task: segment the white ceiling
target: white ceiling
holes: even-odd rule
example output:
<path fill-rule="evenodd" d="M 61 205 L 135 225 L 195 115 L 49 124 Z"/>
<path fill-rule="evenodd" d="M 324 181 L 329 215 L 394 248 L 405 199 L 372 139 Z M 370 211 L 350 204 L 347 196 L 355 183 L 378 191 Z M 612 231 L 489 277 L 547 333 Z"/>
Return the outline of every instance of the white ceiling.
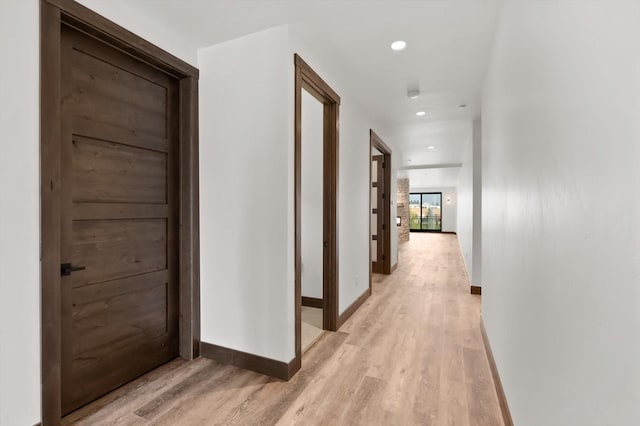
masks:
<path fill-rule="evenodd" d="M 189 42 L 198 47 L 204 47 L 282 24 L 289 24 L 317 53 L 317 57 L 339 64 L 343 72 L 342 79 L 357 103 L 365 108 L 367 113 L 390 133 L 391 143 L 401 151 L 404 165 L 451 163 L 461 162 L 465 144 L 470 136 L 472 120 L 480 115 L 480 93 L 488 61 L 494 30 L 501 0 L 278 0 L 127 0 L 127 6 L 138 9 L 149 18 L 179 30 Z M 407 41 L 407 48 L 401 52 L 393 52 L 389 47 L 391 42 L 400 39 Z M 441 172 L 448 177 L 447 186 L 454 186 L 457 175 L 452 169 Z M 419 88 L 422 95 L 413 101 L 406 96 L 407 90 Z M 417 118 L 415 111 L 426 110 L 427 116 Z M 429 145 L 436 146 L 435 150 L 426 150 Z M 459 104 L 466 104 L 468 108 L 460 109 Z"/>
<path fill-rule="evenodd" d="M 452 168 L 422 169 L 423 170 L 403 170 L 399 172 L 398 177 L 401 178 L 409 178 L 410 188 L 412 191 L 418 189 L 432 189 L 452 187 L 456 187 L 460 167 L 454 167 Z"/>

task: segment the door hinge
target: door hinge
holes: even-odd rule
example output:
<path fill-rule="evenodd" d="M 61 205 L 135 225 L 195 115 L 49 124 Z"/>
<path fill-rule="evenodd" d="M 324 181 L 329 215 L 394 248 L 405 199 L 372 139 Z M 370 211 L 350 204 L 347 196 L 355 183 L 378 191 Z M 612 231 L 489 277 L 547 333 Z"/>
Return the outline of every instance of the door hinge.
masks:
<path fill-rule="evenodd" d="M 385 199 L 385 195 L 386 194 L 382 193 L 382 199 Z"/>
<path fill-rule="evenodd" d="M 382 256 L 382 260 L 385 260 L 386 259 L 384 253 Z"/>
<path fill-rule="evenodd" d="M 385 230 L 385 224 L 380 225 L 382 226 L 382 230 Z"/>
<path fill-rule="evenodd" d="M 386 167 L 386 163 L 384 161 L 382 164 L 382 168 L 385 168 Z"/>

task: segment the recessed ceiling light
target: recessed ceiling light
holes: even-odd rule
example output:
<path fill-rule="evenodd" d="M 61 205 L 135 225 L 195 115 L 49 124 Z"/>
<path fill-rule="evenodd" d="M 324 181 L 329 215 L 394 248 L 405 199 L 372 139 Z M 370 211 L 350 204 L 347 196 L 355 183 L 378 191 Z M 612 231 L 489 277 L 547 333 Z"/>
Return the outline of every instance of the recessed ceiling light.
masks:
<path fill-rule="evenodd" d="M 406 42 L 401 40 L 397 40 L 399 41 L 394 41 L 391 45 L 391 49 L 395 51 L 400 51 L 405 49 L 406 47 Z"/>
<path fill-rule="evenodd" d="M 416 111 L 416 116 L 422 116 L 426 115 L 426 112 L 424 111 L 418 111 L 417 113 Z"/>
<path fill-rule="evenodd" d="M 460 104 L 459 107 L 461 109 L 463 109 L 467 107 L 467 105 L 465 104 Z"/>
<path fill-rule="evenodd" d="M 427 149 L 430 150 L 434 150 L 435 148 L 435 146 L 428 146 Z"/>
<path fill-rule="evenodd" d="M 420 95 L 420 94 L 419 90 L 411 90 L 407 92 L 407 96 L 411 99 L 415 99 L 419 97 Z"/>

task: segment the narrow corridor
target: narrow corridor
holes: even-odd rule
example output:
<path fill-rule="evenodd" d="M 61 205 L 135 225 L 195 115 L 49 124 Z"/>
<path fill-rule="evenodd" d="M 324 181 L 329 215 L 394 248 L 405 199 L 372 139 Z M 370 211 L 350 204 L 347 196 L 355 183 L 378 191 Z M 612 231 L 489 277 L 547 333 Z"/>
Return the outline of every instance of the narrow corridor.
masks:
<path fill-rule="evenodd" d="M 288 383 L 202 358 L 192 362 L 176 360 L 144 376 L 65 418 L 63 424 L 163 424 L 170 425 L 255 424 L 398 425 L 403 424 L 454 425 L 503 425 L 480 330 L 480 298 L 469 294 L 469 288 L 456 235 L 444 234 L 411 234 L 411 241 L 400 245 L 398 269 L 390 276 L 374 275 L 373 294 L 338 333 L 327 333 L 304 355 L 302 370 Z"/>

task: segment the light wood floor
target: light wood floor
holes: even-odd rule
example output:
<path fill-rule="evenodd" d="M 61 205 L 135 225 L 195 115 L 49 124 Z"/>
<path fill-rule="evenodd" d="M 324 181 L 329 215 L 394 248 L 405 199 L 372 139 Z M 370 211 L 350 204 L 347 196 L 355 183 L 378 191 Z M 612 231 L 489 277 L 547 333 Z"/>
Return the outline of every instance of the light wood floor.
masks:
<path fill-rule="evenodd" d="M 373 294 L 337 334 L 328 332 L 303 356 L 303 369 L 287 383 L 205 359 L 188 362 L 176 360 L 148 374 L 65 418 L 63 424 L 196 425 L 232 424 L 241 425 L 410 425 L 503 425 L 480 330 L 480 299 L 470 294 L 456 236 L 441 234 L 411 234 L 411 241 L 400 245 L 399 266 L 392 276 L 374 276 Z"/>
<path fill-rule="evenodd" d="M 302 306 L 301 313 L 301 347 L 303 353 L 315 343 L 321 336 L 324 332 L 323 328 L 323 310 L 319 308 L 315 308 L 306 306 Z"/>

